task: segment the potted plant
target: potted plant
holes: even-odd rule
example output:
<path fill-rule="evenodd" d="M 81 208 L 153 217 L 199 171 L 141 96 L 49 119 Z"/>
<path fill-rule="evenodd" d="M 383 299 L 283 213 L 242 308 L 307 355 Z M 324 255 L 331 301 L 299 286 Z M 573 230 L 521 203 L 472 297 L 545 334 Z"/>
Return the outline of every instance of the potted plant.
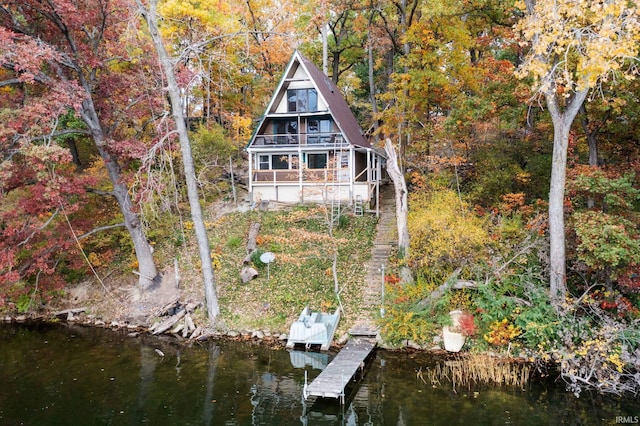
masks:
<path fill-rule="evenodd" d="M 452 352 L 460 352 L 466 341 L 466 337 L 475 334 L 476 330 L 475 320 L 472 314 L 466 313 L 461 310 L 454 310 L 449 313 L 451 318 L 451 326 L 447 325 L 443 326 L 443 341 L 445 350 Z"/>

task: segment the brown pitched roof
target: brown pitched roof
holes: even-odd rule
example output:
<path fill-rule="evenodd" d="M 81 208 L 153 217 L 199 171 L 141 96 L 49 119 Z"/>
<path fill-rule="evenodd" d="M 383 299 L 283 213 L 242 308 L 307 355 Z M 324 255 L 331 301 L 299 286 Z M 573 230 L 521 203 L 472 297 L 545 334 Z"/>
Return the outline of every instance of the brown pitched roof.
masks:
<path fill-rule="evenodd" d="M 333 118 L 349 143 L 357 147 L 370 148 L 371 144 L 363 135 L 362 130 L 353 113 L 336 85 L 312 62 L 302 55 L 299 51 L 295 51 L 292 58 L 297 55 L 301 63 L 307 71 L 309 76 L 314 83 L 316 87 L 328 104 L 329 110 Z"/>

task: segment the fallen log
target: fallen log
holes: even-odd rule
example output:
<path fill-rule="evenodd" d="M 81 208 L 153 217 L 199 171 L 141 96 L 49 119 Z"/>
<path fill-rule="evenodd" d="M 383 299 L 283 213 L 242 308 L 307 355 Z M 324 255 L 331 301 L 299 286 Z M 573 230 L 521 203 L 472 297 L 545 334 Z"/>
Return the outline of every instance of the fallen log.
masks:
<path fill-rule="evenodd" d="M 87 309 L 87 307 L 82 307 L 78 308 L 73 308 L 55 312 L 51 315 L 58 317 L 69 316 L 69 314 L 74 315 L 78 313 L 85 312 Z"/>
<path fill-rule="evenodd" d="M 257 277 L 259 275 L 257 271 L 253 268 L 245 266 L 246 267 L 243 267 L 240 273 L 240 276 L 242 283 L 246 283 L 252 280 Z"/>
<path fill-rule="evenodd" d="M 185 308 L 187 311 L 187 313 L 190 313 L 194 311 L 201 305 L 201 302 L 189 302 L 185 307 Z"/>
<path fill-rule="evenodd" d="M 199 327 L 197 327 L 193 332 L 189 338 L 191 339 L 195 339 L 201 335 L 203 331 L 203 328 Z"/>
<path fill-rule="evenodd" d="M 187 313 L 187 314 L 185 317 L 185 324 L 189 332 L 195 331 L 196 327 L 189 313 Z"/>
<path fill-rule="evenodd" d="M 183 322 L 179 322 L 168 332 L 171 334 L 172 334 L 176 335 L 181 333 L 181 331 L 185 329 L 185 325 Z"/>
<path fill-rule="evenodd" d="M 419 308 L 424 308 L 444 295 L 446 291 L 452 289 L 456 290 L 470 288 L 478 288 L 479 286 L 477 282 L 470 280 L 458 280 L 452 281 L 459 272 L 459 270 L 457 270 L 448 278 L 446 282 L 434 290 L 425 298 L 420 301 L 416 304 Z M 513 296 L 504 296 L 507 298 L 513 300 L 515 304 L 529 307 L 533 305 L 531 302 L 521 298 Z"/>
<path fill-rule="evenodd" d="M 249 228 L 246 248 L 247 254 L 243 261 L 245 265 L 250 263 L 252 254 L 257 250 L 257 239 L 258 235 L 261 225 L 259 222 L 252 222 Z"/>
<path fill-rule="evenodd" d="M 160 316 L 166 314 L 170 314 L 170 316 L 161 322 L 155 323 L 149 327 L 148 331 L 155 335 L 161 334 L 171 330 L 170 333 L 175 334 L 185 328 L 190 332 L 196 329 L 190 314 L 201 305 L 201 302 L 190 302 L 184 305 L 177 300 L 175 302 L 171 302 L 160 309 Z M 183 324 L 176 324 L 185 317 L 185 320 Z"/>
<path fill-rule="evenodd" d="M 180 305 L 179 299 L 176 298 L 175 300 L 165 305 L 157 311 L 157 315 L 155 316 L 160 316 L 171 315 L 175 314 Z"/>
<path fill-rule="evenodd" d="M 215 334 L 210 332 L 204 332 L 204 331 L 200 333 L 197 338 L 194 339 L 197 341 L 204 341 L 210 338 L 211 337 L 215 336 Z"/>
<path fill-rule="evenodd" d="M 444 283 L 431 292 L 428 296 L 417 303 L 417 307 L 423 308 L 427 306 L 432 302 L 438 299 L 444 295 L 447 290 L 452 289 L 477 288 L 478 284 L 474 281 L 468 280 L 458 280 L 457 277 L 460 272 L 461 272 L 461 268 L 459 268 L 454 271 Z"/>
<path fill-rule="evenodd" d="M 185 308 L 181 308 L 177 313 L 163 321 L 156 327 L 154 328 L 153 333 L 155 335 L 163 333 L 171 328 L 186 315 L 187 311 Z"/>

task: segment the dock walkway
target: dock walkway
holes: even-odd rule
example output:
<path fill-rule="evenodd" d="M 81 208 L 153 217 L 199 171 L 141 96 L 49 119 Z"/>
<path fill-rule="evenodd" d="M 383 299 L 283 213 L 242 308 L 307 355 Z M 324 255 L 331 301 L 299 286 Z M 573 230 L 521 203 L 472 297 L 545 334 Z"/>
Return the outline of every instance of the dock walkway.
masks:
<path fill-rule="evenodd" d="M 375 339 L 363 338 L 351 338 L 338 354 L 316 378 L 313 382 L 307 385 L 305 375 L 305 385 L 303 391 L 303 395 L 305 399 L 311 396 L 330 398 L 340 398 L 341 402 L 344 402 L 345 388 L 358 371 L 363 369 L 365 365 L 365 361 L 374 349 L 376 344 Z"/>
<path fill-rule="evenodd" d="M 371 258 L 367 265 L 367 273 L 363 290 L 363 304 L 365 308 L 361 314 L 360 319 L 353 324 L 349 331 L 351 338 L 326 368 L 309 384 L 305 383 L 303 390 L 304 399 L 311 397 L 335 398 L 344 403 L 345 389 L 357 373 L 365 368 L 365 362 L 376 346 L 376 337 L 379 332 L 376 322 L 383 308 L 381 293 L 384 271 L 388 264 L 389 258 L 397 244 L 397 233 L 395 207 L 395 195 L 392 185 L 385 185 L 382 189 L 380 196 L 380 218 L 376 230 L 376 235 L 373 245 Z"/>

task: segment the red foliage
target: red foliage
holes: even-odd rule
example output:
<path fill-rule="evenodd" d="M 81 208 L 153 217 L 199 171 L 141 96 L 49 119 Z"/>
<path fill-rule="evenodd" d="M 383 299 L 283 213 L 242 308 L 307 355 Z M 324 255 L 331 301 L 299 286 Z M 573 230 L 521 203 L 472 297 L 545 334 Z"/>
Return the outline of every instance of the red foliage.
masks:
<path fill-rule="evenodd" d="M 59 288 L 65 282 L 55 271 L 60 264 L 77 266 L 77 248 L 67 221 L 68 216 L 76 233 L 81 234 L 93 228 L 105 215 L 92 211 L 74 222 L 74 213 L 82 210 L 87 200 L 84 191 L 96 181 L 74 165 L 65 139 L 55 134 L 62 131 L 83 147 L 84 156 L 100 154 L 104 160 L 117 165 L 118 176 L 111 180 L 120 183 L 129 181 L 127 166 L 147 153 L 147 143 L 153 142 L 153 126 L 146 126 L 150 119 L 164 110 L 164 91 L 148 85 L 159 81 L 154 56 L 143 53 L 137 58 L 130 57 L 139 45 L 139 52 L 149 52 L 139 40 L 126 40 L 129 30 L 128 10 L 131 4 L 124 0 L 89 0 L 82 2 L 67 0 L 22 0 L 4 4 L 0 20 L 0 81 L 6 82 L 0 95 L 0 158 L 3 162 L 0 172 L 0 304 L 4 297 L 35 285 L 36 277 L 41 295 L 45 298 L 48 290 Z M 95 137 L 96 132 L 101 132 L 100 138 Z M 116 212 L 106 212 L 108 217 Z"/>
<path fill-rule="evenodd" d="M 400 282 L 400 278 L 397 276 L 393 274 L 389 275 L 385 275 L 384 279 L 386 284 L 396 284 Z"/>
<path fill-rule="evenodd" d="M 461 334 L 465 336 L 474 336 L 477 332 L 477 326 L 475 322 L 475 317 L 470 313 L 464 312 L 459 318 L 459 326 Z"/>
<path fill-rule="evenodd" d="M 633 264 L 628 266 L 618 277 L 618 283 L 622 291 L 626 293 L 631 293 L 635 294 L 640 293 L 640 265 Z"/>
<path fill-rule="evenodd" d="M 616 292 L 605 292 L 601 290 L 596 290 L 591 295 L 593 299 L 602 310 L 610 311 L 615 314 L 620 318 L 637 318 L 640 314 L 640 310 L 626 297 Z"/>

